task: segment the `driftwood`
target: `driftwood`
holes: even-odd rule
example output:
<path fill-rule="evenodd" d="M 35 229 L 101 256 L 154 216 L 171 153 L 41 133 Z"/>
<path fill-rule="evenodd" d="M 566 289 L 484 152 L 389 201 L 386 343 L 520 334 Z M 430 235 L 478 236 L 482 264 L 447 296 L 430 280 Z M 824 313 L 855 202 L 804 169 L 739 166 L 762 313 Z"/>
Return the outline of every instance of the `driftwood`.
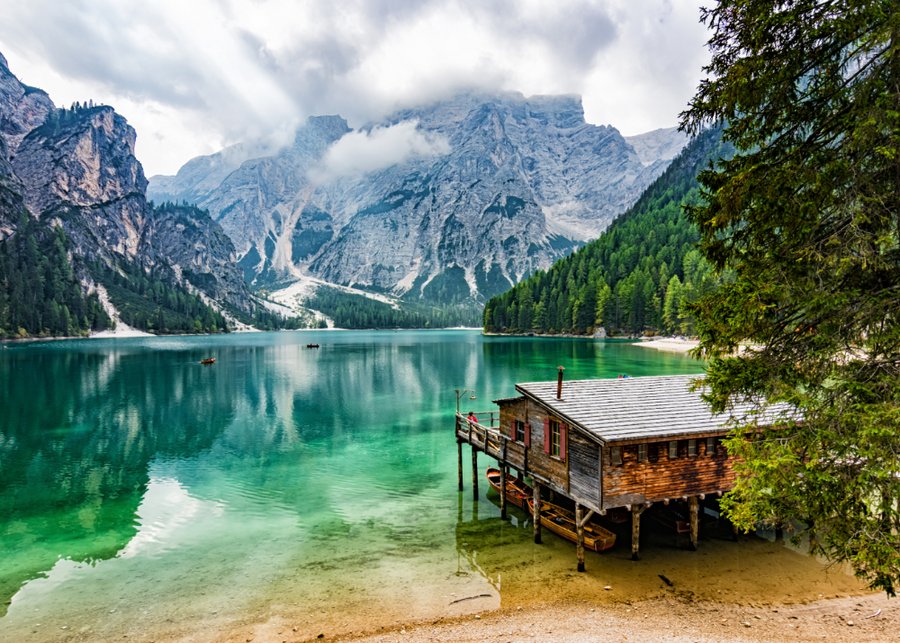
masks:
<path fill-rule="evenodd" d="M 451 605 L 457 603 L 469 600 L 485 597 L 491 597 L 491 594 L 484 593 L 482 594 L 474 595 L 454 600 L 450 602 Z"/>

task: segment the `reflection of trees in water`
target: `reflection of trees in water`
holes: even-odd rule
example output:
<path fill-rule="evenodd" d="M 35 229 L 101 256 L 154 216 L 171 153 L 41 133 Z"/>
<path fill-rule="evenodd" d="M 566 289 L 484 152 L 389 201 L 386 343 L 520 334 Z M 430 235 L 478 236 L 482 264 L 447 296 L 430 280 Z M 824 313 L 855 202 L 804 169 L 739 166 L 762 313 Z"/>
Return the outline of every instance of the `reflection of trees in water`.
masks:
<path fill-rule="evenodd" d="M 24 349 L 6 352 L 0 363 L 0 375 L 5 401 L 0 420 L 0 550 L 26 552 L 27 556 L 7 557 L 0 580 L 0 611 L 22 583 L 50 569 L 59 557 L 82 561 L 113 557 L 136 532 L 135 513 L 148 482 L 148 462 L 159 455 L 186 456 L 208 447 L 229 420 L 231 395 L 224 395 L 209 372 L 187 361 L 175 363 L 171 352 L 86 352 Z"/>
<path fill-rule="evenodd" d="M 488 581 L 494 589 L 500 592 L 502 572 L 509 570 L 511 564 L 510 553 L 511 546 L 530 542 L 532 534 L 531 524 L 522 513 L 523 519 L 503 520 L 491 510 L 491 517 L 478 518 L 478 503 L 472 503 L 472 515 L 468 521 L 464 519 L 461 499 L 455 530 L 457 552 L 465 558 L 471 568 L 476 571 Z M 488 499 L 495 505 L 500 506 L 489 495 Z"/>

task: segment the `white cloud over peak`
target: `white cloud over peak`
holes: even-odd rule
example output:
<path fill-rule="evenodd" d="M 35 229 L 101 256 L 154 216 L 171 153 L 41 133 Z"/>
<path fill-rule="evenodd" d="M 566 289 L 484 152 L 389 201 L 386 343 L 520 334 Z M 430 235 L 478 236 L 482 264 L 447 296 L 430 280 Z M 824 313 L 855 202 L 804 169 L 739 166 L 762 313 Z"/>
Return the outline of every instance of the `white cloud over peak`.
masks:
<path fill-rule="evenodd" d="M 319 183 L 327 182 L 341 177 L 362 175 L 384 169 L 417 158 L 425 158 L 443 155 L 449 153 L 451 149 L 449 141 L 441 134 L 418 129 L 418 122 L 410 119 L 390 126 L 350 132 L 337 141 L 326 151 L 321 164 L 309 173 L 310 179 Z"/>
<path fill-rule="evenodd" d="M 464 90 L 518 91 L 524 94 L 582 94 L 588 122 L 614 125 L 628 135 L 673 125 L 699 83 L 708 34 L 699 21 L 699 3 L 694 0 L 340 0 L 155 0 L 151 2 L 135 0 L 0 0 L 0 48 L 21 81 L 45 89 L 59 105 L 90 99 L 115 106 L 138 131 L 137 153 L 148 173 L 173 173 L 189 158 L 242 141 L 282 138 L 271 132 L 288 132 L 310 115 L 339 113 L 353 125 L 375 122 L 398 109 L 442 99 Z"/>

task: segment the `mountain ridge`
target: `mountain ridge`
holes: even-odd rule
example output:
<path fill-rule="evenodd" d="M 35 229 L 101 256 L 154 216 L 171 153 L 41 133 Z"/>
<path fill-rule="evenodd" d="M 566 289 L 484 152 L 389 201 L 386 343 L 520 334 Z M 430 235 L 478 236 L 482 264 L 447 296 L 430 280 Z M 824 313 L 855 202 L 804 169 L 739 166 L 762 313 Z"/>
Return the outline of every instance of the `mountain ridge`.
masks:
<path fill-rule="evenodd" d="M 269 322 L 272 318 L 253 297 L 238 271 L 232 242 L 206 213 L 189 206 L 152 207 L 145 198 L 147 181 L 134 152 L 137 133 L 111 106 L 75 103 L 71 108 L 56 108 L 45 93 L 22 84 L 10 71 L 4 59 L 0 61 L 0 242 L 3 246 L 6 292 L 0 292 L 0 298 L 14 306 L 28 305 L 20 288 L 35 290 L 32 300 L 42 297 L 39 280 L 51 281 L 62 292 L 51 305 L 40 300 L 41 315 L 0 306 L 0 334 L 79 334 L 89 329 L 87 318 L 79 318 L 74 311 L 86 308 L 71 288 L 79 289 L 82 297 L 97 298 L 109 307 L 106 318 L 92 313 L 90 324 L 107 325 L 111 318 L 157 332 L 222 331 L 242 318 L 249 321 L 260 314 Z M 8 272 L 21 265 L 17 252 L 32 255 L 45 249 L 45 277 L 31 271 L 23 277 Z M 25 237 L 8 244 L 21 230 Z"/>
<path fill-rule="evenodd" d="M 663 158 L 646 163 L 615 127 L 586 124 L 580 98 L 571 95 L 526 97 L 514 92 L 490 95 L 472 92 L 447 100 L 399 111 L 382 120 L 353 130 L 341 119 L 339 128 L 308 120 L 298 131 L 293 144 L 273 155 L 247 160 L 229 171 L 225 152 L 189 160 L 174 177 L 150 177 L 149 196 L 154 199 L 184 199 L 208 210 L 235 242 L 246 277 L 255 284 L 288 283 L 304 273 L 339 285 L 392 294 L 403 299 L 448 305 L 480 302 L 567 254 L 593 237 L 630 204 L 669 161 Z M 381 142 L 403 129 L 411 146 L 442 148 L 435 141 L 448 143 L 440 153 L 412 155 L 359 175 L 344 175 L 318 184 L 309 176 L 331 159 L 328 155 L 343 145 Z"/>

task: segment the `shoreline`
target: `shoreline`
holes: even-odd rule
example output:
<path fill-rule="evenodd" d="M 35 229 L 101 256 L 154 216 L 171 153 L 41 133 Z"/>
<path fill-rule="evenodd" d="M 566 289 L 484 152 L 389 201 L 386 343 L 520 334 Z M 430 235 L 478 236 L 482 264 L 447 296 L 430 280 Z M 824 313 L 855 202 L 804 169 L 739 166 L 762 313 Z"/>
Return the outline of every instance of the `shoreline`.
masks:
<path fill-rule="evenodd" d="M 699 346 L 699 340 L 673 337 L 657 337 L 636 341 L 633 345 L 660 351 L 686 354 L 693 350 Z"/>
<path fill-rule="evenodd" d="M 237 642 L 278 640 L 294 643 L 317 640 L 386 643 L 400 640 L 421 641 L 543 641 L 578 642 L 586 640 L 624 641 L 641 640 L 690 642 L 782 640 L 801 641 L 851 639 L 855 641 L 890 641 L 900 625 L 900 600 L 889 599 L 884 593 L 842 596 L 788 604 L 739 603 L 696 601 L 689 592 L 670 591 L 660 598 L 617 602 L 581 600 L 536 601 L 525 605 L 507 606 L 464 614 L 451 614 L 379 627 L 344 623 L 346 629 L 312 631 L 281 616 L 273 615 L 264 623 L 249 623 L 230 629 L 220 640 Z"/>

